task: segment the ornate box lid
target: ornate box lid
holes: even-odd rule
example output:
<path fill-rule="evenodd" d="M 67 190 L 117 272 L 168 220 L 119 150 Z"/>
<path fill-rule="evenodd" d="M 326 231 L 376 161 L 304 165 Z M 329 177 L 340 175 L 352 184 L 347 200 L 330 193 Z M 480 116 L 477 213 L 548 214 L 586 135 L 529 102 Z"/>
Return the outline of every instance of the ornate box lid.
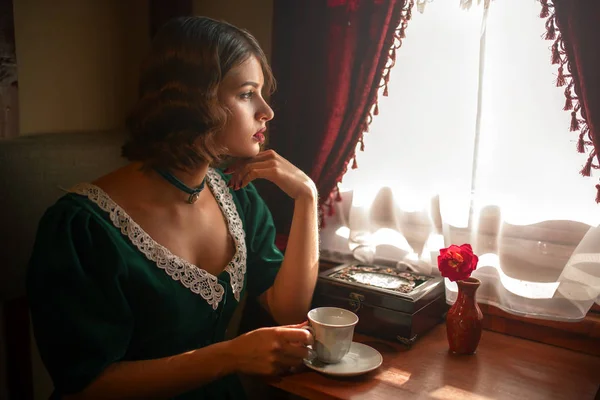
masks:
<path fill-rule="evenodd" d="M 413 313 L 417 311 L 432 300 L 444 294 L 443 278 L 425 275 L 394 267 L 350 263 L 341 265 L 325 271 L 319 274 L 319 281 L 317 285 L 317 294 L 329 296 L 348 297 L 355 297 L 365 303 L 369 303 L 373 306 L 394 309 L 402 312 Z"/>

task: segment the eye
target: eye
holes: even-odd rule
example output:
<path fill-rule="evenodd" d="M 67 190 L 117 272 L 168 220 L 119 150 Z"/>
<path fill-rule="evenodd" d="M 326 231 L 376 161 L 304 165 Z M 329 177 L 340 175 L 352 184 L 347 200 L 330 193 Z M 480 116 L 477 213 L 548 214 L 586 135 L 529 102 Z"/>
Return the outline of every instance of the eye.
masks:
<path fill-rule="evenodd" d="M 240 95 L 240 98 L 245 99 L 251 99 L 254 95 L 255 94 L 254 91 L 249 91 Z"/>

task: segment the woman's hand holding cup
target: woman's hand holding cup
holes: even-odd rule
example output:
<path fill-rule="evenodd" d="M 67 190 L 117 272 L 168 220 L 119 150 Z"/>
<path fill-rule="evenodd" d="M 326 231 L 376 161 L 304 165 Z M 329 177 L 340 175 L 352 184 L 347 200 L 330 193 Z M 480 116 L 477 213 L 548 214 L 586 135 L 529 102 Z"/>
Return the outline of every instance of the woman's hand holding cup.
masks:
<path fill-rule="evenodd" d="M 313 344 L 313 337 L 307 330 L 302 329 L 306 324 L 264 328 L 252 331 L 235 338 L 231 342 L 233 352 L 232 357 L 236 357 L 236 371 L 247 374 L 256 375 L 275 375 L 290 371 L 291 368 L 301 365 L 303 361 L 308 355 L 309 351 L 308 346 Z"/>

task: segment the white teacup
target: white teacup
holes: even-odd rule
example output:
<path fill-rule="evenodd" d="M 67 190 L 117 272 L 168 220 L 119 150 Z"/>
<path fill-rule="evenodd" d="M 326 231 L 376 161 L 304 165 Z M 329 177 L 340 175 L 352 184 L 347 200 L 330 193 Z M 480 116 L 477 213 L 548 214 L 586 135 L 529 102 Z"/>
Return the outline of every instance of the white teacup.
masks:
<path fill-rule="evenodd" d="M 339 363 L 348 352 L 351 346 L 355 327 L 359 319 L 357 315 L 350 311 L 345 309 L 333 307 L 321 307 L 310 310 L 308 314 L 309 326 L 305 328 L 314 336 L 314 343 L 312 347 L 319 361 L 326 363 Z"/>

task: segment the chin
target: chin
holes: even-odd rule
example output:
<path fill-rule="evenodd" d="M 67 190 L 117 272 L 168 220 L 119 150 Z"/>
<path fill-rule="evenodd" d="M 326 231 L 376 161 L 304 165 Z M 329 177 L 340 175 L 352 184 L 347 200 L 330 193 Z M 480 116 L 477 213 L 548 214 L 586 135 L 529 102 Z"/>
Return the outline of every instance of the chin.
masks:
<path fill-rule="evenodd" d="M 245 148 L 240 148 L 230 152 L 229 156 L 236 158 L 251 158 L 256 156 L 262 150 L 262 146 L 260 144 L 256 143 L 255 145 L 249 146 Z"/>

